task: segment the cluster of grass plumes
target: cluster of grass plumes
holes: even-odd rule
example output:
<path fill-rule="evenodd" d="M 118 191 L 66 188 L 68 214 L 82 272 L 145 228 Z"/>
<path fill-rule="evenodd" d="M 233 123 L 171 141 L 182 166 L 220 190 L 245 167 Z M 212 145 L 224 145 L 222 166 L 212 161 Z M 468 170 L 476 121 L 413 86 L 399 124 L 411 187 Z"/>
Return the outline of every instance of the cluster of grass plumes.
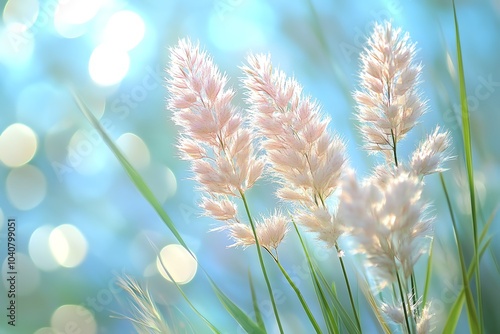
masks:
<path fill-rule="evenodd" d="M 271 249 L 277 250 L 288 229 L 287 224 L 296 222 L 315 234 L 326 247 L 335 247 L 343 255 L 337 239 L 347 233 L 358 242 L 353 252 L 362 255 L 379 295 L 384 288 L 392 291 L 393 303 L 388 303 L 380 296 L 376 305 L 386 318 L 409 333 L 426 333 L 431 329 L 429 303 L 422 305 L 416 290 L 415 264 L 428 250 L 427 244 L 432 238 L 432 218 L 427 213 L 428 202 L 422 198 L 423 176 L 444 170 L 443 163 L 448 160 L 449 134 L 438 128 L 421 143 L 407 163 L 398 162 L 397 145 L 415 125 L 428 108 L 418 89 L 422 65 L 415 62 L 415 45 L 410 42 L 409 36 L 387 22 L 376 24 L 361 58 L 360 90 L 354 93 L 359 127 L 369 152 L 381 152 L 385 160 L 365 181 L 358 181 L 348 166 L 344 141 L 329 130 L 330 119 L 322 115 L 319 104 L 304 94 L 298 82 L 273 66 L 269 55 L 250 55 L 242 69 L 245 75 L 241 84 L 247 95 L 246 111 L 241 111 L 230 104 L 235 91 L 225 88 L 226 81 L 207 54 L 187 40 L 182 40 L 171 51 L 171 61 L 168 70 L 169 109 L 174 111 L 173 120 L 183 128 L 177 145 L 184 158 L 191 161 L 194 177 L 206 195 L 201 205 L 206 214 L 224 223 L 219 230 L 228 230 L 236 245 L 247 247 L 254 244 L 268 251 L 287 278 L 287 273 Z M 269 174 L 278 184 L 277 196 L 289 213 L 272 215 L 260 224 L 253 224 L 245 193 L 263 175 Z M 357 330 L 361 332 L 361 324 L 344 263 L 340 258 Z M 247 215 L 247 223 L 237 216 L 237 206 L 234 197 L 243 200 Z M 318 323 L 299 293 L 297 293 L 314 327 L 319 332 Z M 276 319 L 281 330 L 280 318 L 275 307 Z M 267 279 L 265 265 L 261 262 L 262 270 Z M 272 285 L 268 282 L 269 293 L 272 297 Z M 332 202 L 339 202 L 338 207 L 332 207 Z M 340 198 L 332 200 L 340 192 Z"/>
<path fill-rule="evenodd" d="M 353 94 L 356 102 L 355 112 L 365 149 L 372 154 L 380 154 L 380 162 L 367 177 L 360 179 L 349 165 L 344 141 L 329 129 L 330 119 L 322 114 L 319 104 L 306 95 L 298 82 L 273 66 L 269 55 L 251 54 L 242 68 L 244 75 L 240 85 L 246 94 L 246 108 L 242 109 L 233 104 L 234 90 L 226 87 L 227 81 L 207 53 L 185 38 L 170 50 L 167 87 L 169 94 L 168 109 L 173 112 L 173 120 L 181 129 L 177 145 L 182 158 L 191 162 L 193 176 L 204 196 L 200 204 L 204 214 L 220 222 L 217 230 L 226 232 L 233 241 L 232 247 L 256 247 L 260 266 L 274 314 L 275 324 L 280 333 L 284 332 L 279 309 L 274 297 L 275 282 L 269 280 L 268 265 L 276 265 L 295 294 L 315 333 L 363 333 L 364 327 L 352 282 L 363 292 L 383 332 L 428 333 L 434 329 L 432 303 L 428 296 L 433 232 L 434 218 L 429 210 L 430 202 L 422 196 L 427 175 L 445 171 L 444 163 L 450 159 L 450 134 L 438 126 L 417 145 L 411 156 L 406 159 L 399 157 L 398 145 L 429 108 L 418 87 L 423 66 L 415 61 L 416 49 L 409 36 L 387 22 L 375 25 L 361 56 L 360 86 Z M 478 234 L 474 225 L 474 259 L 468 268 L 465 264 L 459 237 L 457 241 L 464 285 L 443 327 L 451 333 L 455 329 L 465 298 L 471 332 L 480 334 L 483 324 L 478 283 L 479 318 L 468 281 L 475 271 L 479 283 L 479 254 L 485 250 L 485 233 Z M 314 301 L 306 300 L 278 256 L 280 245 L 290 231 L 295 231 L 306 258 L 321 314 L 315 314 L 310 306 Z M 128 278 L 120 284 L 132 296 L 134 314 L 130 318 L 138 329 L 156 332 L 163 320 L 149 294 Z M 335 247 L 345 282 L 340 286 L 324 276 L 322 269 L 312 260 L 299 226 L 312 233 L 323 247 Z M 263 176 L 277 183 L 276 195 L 281 201 L 279 207 L 255 220 L 246 193 Z M 250 280 L 256 320 L 251 318 L 230 300 L 203 269 L 223 306 L 247 332 L 267 333 Z M 189 249 L 168 216 L 154 198 L 138 174 L 108 139 L 115 153 L 135 183 L 182 245 Z M 197 310 L 179 286 L 174 282 L 193 309 L 214 333 L 221 332 Z M 415 269 L 417 262 L 429 258 L 426 275 L 418 276 Z M 356 267 L 355 255 L 362 259 L 355 276 L 349 277 L 345 262 Z M 342 303 L 337 292 L 343 286 L 349 298 L 349 308 Z M 352 238 L 352 248 L 340 248 L 343 238 Z M 474 196 L 471 190 L 471 203 L 474 216 Z M 425 282 L 423 291 L 418 291 L 419 282 Z M 273 262 L 263 261 L 268 254 Z M 446 196 L 446 186 L 441 175 Z"/>

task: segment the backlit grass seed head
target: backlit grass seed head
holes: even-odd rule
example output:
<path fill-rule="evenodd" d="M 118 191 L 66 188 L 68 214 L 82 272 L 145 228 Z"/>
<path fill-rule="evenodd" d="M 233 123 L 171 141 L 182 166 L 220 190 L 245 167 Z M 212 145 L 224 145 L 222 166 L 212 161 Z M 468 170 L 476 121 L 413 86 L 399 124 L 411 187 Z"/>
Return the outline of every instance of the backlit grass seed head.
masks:
<path fill-rule="evenodd" d="M 426 334 L 430 333 L 433 329 L 432 322 L 434 314 L 431 311 L 431 304 L 430 302 L 425 305 L 417 321 L 417 334 Z"/>
<path fill-rule="evenodd" d="M 418 89 L 419 79 L 422 68 L 420 64 L 415 63 L 415 44 L 410 42 L 409 34 L 402 33 L 401 29 L 395 29 L 389 21 L 382 24 L 376 24 L 373 31 L 361 56 L 360 90 L 354 93 L 354 98 L 357 104 L 357 117 L 360 123 L 360 129 L 365 141 L 365 147 L 369 150 L 377 151 L 392 150 L 398 141 L 404 138 L 407 132 L 412 129 L 426 109 L 426 101 L 422 100 Z"/>
<path fill-rule="evenodd" d="M 401 170 L 392 178 L 388 177 L 384 182 L 379 182 L 372 177 L 362 184 L 357 181 L 353 172 L 350 172 L 344 181 L 339 208 L 339 216 L 357 242 L 357 252 L 365 255 L 368 266 L 372 268 L 374 275 L 380 279 L 382 285 L 392 283 L 396 278 L 396 273 L 401 269 L 406 278 L 410 275 L 416 262 L 423 253 L 427 251 L 426 242 L 431 234 L 431 220 L 424 215 L 428 205 L 421 200 L 422 182 L 415 176 Z"/>
<path fill-rule="evenodd" d="M 270 57 L 265 55 L 250 55 L 247 59 L 248 65 L 242 68 L 246 75 L 243 81 L 244 87 L 248 89 L 247 100 L 251 107 L 251 124 L 259 137 L 272 171 L 282 185 L 276 194 L 281 199 L 295 202 L 299 222 L 313 232 L 317 232 L 320 239 L 326 241 L 329 246 L 333 246 L 340 233 L 334 215 L 327 207 L 327 201 L 337 188 L 345 161 L 344 153 L 345 149 L 344 143 L 336 136 L 332 136 L 328 131 L 329 119 L 321 116 L 319 104 L 302 94 L 302 87 L 292 78 L 287 77 L 284 72 L 273 69 Z"/>
<path fill-rule="evenodd" d="M 447 170 L 442 166 L 445 162 L 451 159 L 451 156 L 449 152 L 450 142 L 450 136 L 449 132 L 440 132 L 438 127 L 436 127 L 435 131 L 424 140 L 415 151 L 412 156 L 410 163 L 410 170 L 417 175 L 425 176 L 429 174 L 441 172 Z"/>
<path fill-rule="evenodd" d="M 270 251 L 274 249 L 276 250 L 288 231 L 288 219 L 280 213 L 276 213 L 268 217 L 264 217 L 260 223 L 257 223 L 255 227 L 260 246 L 265 248 Z M 237 223 L 229 224 L 223 229 L 229 229 L 231 237 L 235 240 L 235 243 L 229 247 L 243 246 L 247 247 L 255 244 L 255 238 L 251 227 L 245 224 Z"/>
<path fill-rule="evenodd" d="M 178 148 L 183 158 L 191 161 L 196 180 L 201 184 L 204 190 L 212 194 L 218 194 L 238 196 L 252 186 L 262 173 L 264 162 L 255 156 L 252 134 L 245 126 L 245 120 L 232 104 L 234 90 L 226 88 L 227 79 L 218 70 L 209 56 L 188 40 L 179 40 L 178 45 L 170 50 L 170 65 L 167 71 L 170 78 L 167 82 L 167 88 L 170 94 L 167 106 L 174 111 L 173 119 L 176 124 L 182 127 L 182 133 L 178 143 Z"/>
<path fill-rule="evenodd" d="M 403 308 L 400 301 L 394 304 L 382 303 L 381 302 L 380 309 L 390 321 L 398 325 L 403 329 L 404 333 L 407 333 L 405 316 Z M 433 314 L 430 311 L 431 304 L 432 303 L 428 302 L 417 317 L 416 324 L 417 334 L 426 334 L 430 333 L 432 329 L 431 322 Z M 419 303 L 420 305 L 420 300 L 415 304 L 411 303 L 411 313 L 416 314 Z M 408 300 L 412 300 L 411 296 L 408 296 Z"/>
<path fill-rule="evenodd" d="M 206 194 L 200 205 L 206 215 L 224 222 L 224 226 L 214 229 L 219 230 L 229 229 L 231 237 L 236 241 L 234 245 L 247 246 L 255 244 L 255 238 L 250 226 L 244 224 L 239 221 L 237 208 L 233 197 L 242 197 L 261 175 L 264 167 L 264 160 L 256 156 L 253 143 L 254 135 L 246 125 L 246 120 L 232 104 L 233 90 L 226 88 L 227 79 L 218 70 L 209 56 L 196 45 L 183 39 L 171 50 L 170 65 L 167 71 L 170 77 L 166 84 L 170 95 L 167 106 L 174 112 L 173 121 L 183 129 L 178 142 L 178 148 L 183 159 L 191 161 L 194 178 L 199 183 Z M 284 220 L 278 215 L 273 215 L 257 226 L 256 231 L 262 246 L 269 249 L 276 248 L 283 238 L 287 230 Z"/>

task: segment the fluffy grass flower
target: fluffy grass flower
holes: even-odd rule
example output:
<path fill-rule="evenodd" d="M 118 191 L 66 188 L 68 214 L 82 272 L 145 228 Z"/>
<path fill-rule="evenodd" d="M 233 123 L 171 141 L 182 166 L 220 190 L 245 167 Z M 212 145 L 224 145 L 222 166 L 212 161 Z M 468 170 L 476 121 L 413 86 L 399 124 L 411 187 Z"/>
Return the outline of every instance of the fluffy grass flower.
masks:
<path fill-rule="evenodd" d="M 426 250 L 425 242 L 430 236 L 432 219 L 426 218 L 425 213 L 427 204 L 421 200 L 422 183 L 417 177 L 399 169 L 394 177 L 389 177 L 383 182 L 378 182 L 374 177 L 362 183 L 357 181 L 353 172 L 348 174 L 342 187 L 341 201 L 339 208 L 339 215 L 357 242 L 357 252 L 366 255 L 367 265 L 373 269 L 373 273 L 380 281 L 382 286 L 394 282 L 400 269 L 404 274 L 405 278 L 409 277 L 417 260 Z"/>
<path fill-rule="evenodd" d="M 182 127 L 183 132 L 179 141 L 178 148 L 184 158 L 191 161 L 196 180 L 201 184 L 206 191 L 212 194 L 239 196 L 253 185 L 260 176 L 264 165 L 263 161 L 255 156 L 251 133 L 249 129 L 244 126 L 244 119 L 232 104 L 234 91 L 225 87 L 228 79 L 221 75 L 211 59 L 205 52 L 200 50 L 198 45 L 194 45 L 188 40 L 179 40 L 178 45 L 170 50 L 171 54 L 170 66 L 167 71 L 170 77 L 166 85 L 170 94 L 168 106 L 174 112 L 173 119 L 176 124 Z"/>
<path fill-rule="evenodd" d="M 236 245 L 248 246 L 255 243 L 255 238 L 251 227 L 240 222 L 238 218 L 238 209 L 234 199 L 244 199 L 244 194 L 256 181 L 261 176 L 264 166 L 264 160 L 256 155 L 253 142 L 255 136 L 246 124 L 246 120 L 232 103 L 235 92 L 231 89 L 226 88 L 227 78 L 221 74 L 209 56 L 196 45 L 192 44 L 189 40 L 181 39 L 177 46 L 170 50 L 171 56 L 170 66 L 167 71 L 170 78 L 167 83 L 169 94 L 168 107 L 174 111 L 173 120 L 183 131 L 178 142 L 178 148 L 183 158 L 191 161 L 194 178 L 201 186 L 206 195 L 200 205 L 206 215 L 226 223 L 220 230 L 229 229 Z M 272 216 L 261 225 L 257 225 L 256 232 L 260 240 L 262 235 L 263 247 L 270 249 L 277 247 L 287 230 L 281 219 Z M 271 222 L 276 222 L 277 226 L 271 226 Z"/>
<path fill-rule="evenodd" d="M 276 250 L 288 231 L 288 219 L 282 214 L 278 212 L 268 217 L 264 217 L 261 222 L 256 224 L 256 232 L 260 245 L 270 252 Z M 247 247 L 255 244 L 255 239 L 251 227 L 245 224 L 236 223 L 234 224 L 230 224 L 224 227 L 230 230 L 230 234 L 235 241 L 232 247 L 239 246 Z"/>
<path fill-rule="evenodd" d="M 329 247 L 333 246 L 341 232 L 333 212 L 327 207 L 327 202 L 337 188 L 345 162 L 344 143 L 337 137 L 328 132 L 329 119 L 321 116 L 318 104 L 302 94 L 302 87 L 292 78 L 287 77 L 284 72 L 273 69 L 270 57 L 265 55 L 250 55 L 247 59 L 249 65 L 242 68 L 246 75 L 243 82 L 244 87 L 248 89 L 247 100 L 251 107 L 251 120 L 254 130 L 261 139 L 261 143 L 274 174 L 280 181 L 281 186 L 277 193 L 277 197 L 297 204 L 295 215 L 298 222 L 313 232 L 318 233 L 318 238 L 326 242 Z"/>
<path fill-rule="evenodd" d="M 415 151 L 412 156 L 410 163 L 410 170 L 417 175 L 424 176 L 429 174 L 441 172 L 447 170 L 442 166 L 445 162 L 451 159 L 449 152 L 450 142 L 450 136 L 449 132 L 440 132 L 438 127 L 436 127 L 435 131 L 424 140 Z"/>
<path fill-rule="evenodd" d="M 422 100 L 418 88 L 420 74 L 423 67 L 414 61 L 415 55 L 415 44 L 411 43 L 408 33 L 403 34 L 401 29 L 395 29 L 389 21 L 382 24 L 376 24 L 373 31 L 361 56 L 362 68 L 360 75 L 361 90 L 354 92 L 354 98 L 357 103 L 357 117 L 360 123 L 360 129 L 365 141 L 365 146 L 368 150 L 388 152 L 393 151 L 393 158 L 397 165 L 396 143 L 405 137 L 408 131 L 412 129 L 426 109 L 426 102 Z M 390 157 L 391 153 L 385 156 Z"/>
<path fill-rule="evenodd" d="M 404 333 L 409 333 L 405 326 L 406 322 L 405 315 L 403 308 L 400 304 L 381 303 L 380 309 L 390 321 L 397 325 L 402 329 Z M 425 305 L 420 313 L 416 318 L 416 334 L 426 334 L 430 333 L 432 329 L 432 325 L 431 323 L 433 314 L 430 312 L 431 304 L 430 302 Z M 414 315 L 419 305 L 413 304 L 411 306 L 412 310 L 411 311 Z M 412 298 L 408 298 L 409 301 Z"/>

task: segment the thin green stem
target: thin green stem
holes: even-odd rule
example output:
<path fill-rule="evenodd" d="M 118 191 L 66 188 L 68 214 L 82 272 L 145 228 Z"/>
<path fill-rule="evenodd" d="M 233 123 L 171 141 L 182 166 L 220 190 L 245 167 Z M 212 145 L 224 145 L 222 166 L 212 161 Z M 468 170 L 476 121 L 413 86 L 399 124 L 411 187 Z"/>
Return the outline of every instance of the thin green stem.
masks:
<path fill-rule="evenodd" d="M 240 190 L 240 194 L 245 207 L 246 212 L 254 235 L 256 245 L 259 261 L 265 280 L 266 284 L 270 297 L 277 324 L 279 328 L 280 333 L 282 334 L 284 333 L 283 329 L 276 304 L 272 289 L 264 263 L 260 243 L 257 236 L 255 225 L 252 218 L 246 198 L 243 192 Z"/>
<path fill-rule="evenodd" d="M 281 271 L 289 284 L 292 288 L 296 294 L 299 299 L 301 304 L 305 311 L 310 321 L 316 332 L 317 333 L 322 333 L 321 329 L 318 324 L 308 306 L 302 294 L 290 277 L 279 261 L 278 262 L 275 257 L 275 261 Z"/>
<path fill-rule="evenodd" d="M 478 230 L 477 214 L 475 194 L 474 175 L 472 152 L 470 123 L 468 107 L 466 85 L 463 64 L 458 20 L 456 11 L 455 0 L 452 1 L 455 26 L 456 43 L 457 53 L 457 60 L 459 79 L 459 84 L 460 98 L 462 110 L 462 122 L 463 140 L 468 178 L 472 220 L 474 244 L 474 256 L 477 263 L 477 269 L 475 275 L 476 292 L 477 298 L 480 330 L 483 331 L 483 314 L 481 289 L 480 268 Z"/>
<path fill-rule="evenodd" d="M 411 328 L 409 321 L 409 316 L 407 308 L 405 295 L 401 282 L 400 276 L 398 271 L 396 271 L 396 273 L 398 284 L 400 294 L 401 302 L 402 304 L 405 317 L 406 327 L 407 325 L 408 333 L 410 334 L 412 333 Z"/>
<path fill-rule="evenodd" d="M 473 298 L 471 290 L 467 273 L 467 269 L 465 263 L 461 241 L 459 237 L 458 232 L 457 224 L 455 220 L 454 214 L 449 195 L 443 175 L 440 172 L 440 179 L 441 183 L 445 196 L 453 226 L 453 231 L 458 251 L 460 261 L 462 278 L 466 300 L 467 312 L 468 310 L 469 324 L 471 333 L 479 333 L 479 326 Z M 476 266 L 479 262 L 476 260 Z"/>
<path fill-rule="evenodd" d="M 338 258 L 341 265 L 342 270 L 346 284 L 350 301 L 356 321 L 359 330 L 361 331 L 361 324 L 357 310 L 355 306 L 355 305 L 351 288 L 349 280 L 347 274 L 342 256 L 339 254 Z M 338 253 L 342 252 L 341 251 L 337 243 L 336 242 L 335 246 Z"/>

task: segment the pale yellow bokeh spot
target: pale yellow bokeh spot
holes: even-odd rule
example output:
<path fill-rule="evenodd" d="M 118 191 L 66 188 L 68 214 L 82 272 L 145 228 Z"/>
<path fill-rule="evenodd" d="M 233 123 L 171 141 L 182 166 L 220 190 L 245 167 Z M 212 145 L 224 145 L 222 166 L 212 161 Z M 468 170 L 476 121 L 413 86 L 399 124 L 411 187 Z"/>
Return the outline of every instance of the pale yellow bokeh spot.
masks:
<path fill-rule="evenodd" d="M 24 166 L 17 168 L 11 170 L 7 176 L 6 183 L 6 192 L 9 200 L 13 206 L 20 210 L 28 210 L 32 209 L 41 203 L 44 198 L 45 198 L 47 189 L 47 182 L 43 173 L 37 168 L 31 165 L 24 165 Z"/>
<path fill-rule="evenodd" d="M 87 253 L 88 245 L 85 238 L 78 228 L 73 225 L 68 224 L 64 224 L 57 227 L 50 233 L 49 240 L 49 246 L 53 256 L 60 265 L 64 267 L 70 268 L 78 266 L 84 259 Z"/>
<path fill-rule="evenodd" d="M 58 262 L 55 259 L 51 251 L 49 243 L 49 239 L 50 235 L 54 228 L 48 225 L 43 225 L 35 230 L 32 234 L 30 238 L 28 249 L 29 249 L 29 254 L 34 264 L 40 269 L 47 271 L 51 271 L 56 269 L 60 267 Z"/>
<path fill-rule="evenodd" d="M 162 276 L 169 281 L 171 281 L 167 272 L 170 274 L 174 281 L 180 284 L 185 284 L 192 280 L 196 273 L 197 269 L 197 262 L 183 246 L 176 244 L 171 244 L 166 246 L 161 250 L 156 262 L 157 268 Z"/>
<path fill-rule="evenodd" d="M 51 318 L 51 328 L 57 333 L 74 333 L 97 334 L 97 324 L 95 319 L 91 312 L 85 307 L 78 305 L 71 305 L 67 304 L 59 307 L 54 312 Z"/>
<path fill-rule="evenodd" d="M 150 153 L 148 148 L 142 139 L 138 136 L 132 133 L 125 133 L 119 137 L 116 142 L 118 147 L 120 148 L 125 156 L 133 166 L 134 168 L 141 169 L 147 167 L 150 163 Z"/>
<path fill-rule="evenodd" d="M 9 167 L 19 167 L 27 163 L 32 159 L 36 152 L 38 144 L 37 137 L 33 130 L 29 127 L 20 123 L 15 123 L 6 128 L 1 135 L 0 140 L 0 160 Z"/>
<path fill-rule="evenodd" d="M 3 15 L 3 21 L 6 27 L 10 30 L 14 32 L 24 32 L 30 28 L 35 22 L 37 18 L 39 10 L 39 4 L 37 0 L 9 0 L 6 4 L 4 8 Z"/>

